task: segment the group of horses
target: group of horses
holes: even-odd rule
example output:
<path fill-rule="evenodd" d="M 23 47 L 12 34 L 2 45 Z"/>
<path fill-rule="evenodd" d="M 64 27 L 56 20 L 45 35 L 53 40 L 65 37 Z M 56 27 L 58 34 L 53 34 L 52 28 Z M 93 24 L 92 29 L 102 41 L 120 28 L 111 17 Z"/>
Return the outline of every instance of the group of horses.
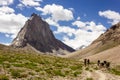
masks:
<path fill-rule="evenodd" d="M 105 67 L 105 68 L 109 69 L 110 67 L 110 62 L 105 61 L 101 62 L 99 61 L 101 60 L 98 60 L 97 65 L 101 68 Z"/>
<path fill-rule="evenodd" d="M 110 62 L 106 61 L 102 61 L 102 63 L 99 59 L 97 62 L 97 66 L 99 66 L 99 68 L 105 68 L 110 69 Z M 85 66 L 89 66 L 90 64 L 90 59 L 84 59 L 84 64 Z"/>

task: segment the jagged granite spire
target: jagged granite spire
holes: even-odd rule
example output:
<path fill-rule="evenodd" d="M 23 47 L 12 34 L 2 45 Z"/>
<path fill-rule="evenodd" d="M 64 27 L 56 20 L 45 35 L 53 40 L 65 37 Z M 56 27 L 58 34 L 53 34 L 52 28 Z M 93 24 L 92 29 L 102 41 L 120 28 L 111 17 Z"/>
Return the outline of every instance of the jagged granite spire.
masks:
<path fill-rule="evenodd" d="M 47 23 L 41 19 L 41 17 L 34 13 L 31 16 L 30 20 L 29 18 L 28 20 L 20 31 L 17 36 L 13 41 L 11 46 L 18 48 L 23 48 L 27 46 L 28 43 L 30 45 L 39 51 L 44 52 L 52 52 L 54 50 L 58 51 L 60 49 L 65 50 L 71 52 L 72 52 L 75 50 L 70 47 L 66 45 L 60 41 L 55 38 L 52 32 L 49 27 L 48 23 Z"/>

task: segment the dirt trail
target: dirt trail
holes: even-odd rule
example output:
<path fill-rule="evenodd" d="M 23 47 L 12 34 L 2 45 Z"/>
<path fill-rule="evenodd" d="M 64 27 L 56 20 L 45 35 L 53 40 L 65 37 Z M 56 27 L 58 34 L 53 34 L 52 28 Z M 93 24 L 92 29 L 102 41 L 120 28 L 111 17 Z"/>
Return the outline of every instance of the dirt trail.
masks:
<path fill-rule="evenodd" d="M 94 72 L 99 75 L 98 80 L 106 80 L 106 76 L 102 71 L 98 70 L 97 70 Z"/>
<path fill-rule="evenodd" d="M 108 73 L 106 73 L 101 70 L 93 70 L 95 71 L 90 72 L 92 71 L 85 71 L 81 74 L 81 78 L 77 79 L 78 80 L 87 80 L 88 78 L 92 78 L 94 80 L 120 80 L 120 76 L 118 76 Z"/>
<path fill-rule="evenodd" d="M 55 77 L 52 79 L 49 80 L 120 80 L 120 76 L 117 76 L 109 73 L 105 73 L 105 72 L 101 70 L 97 70 L 91 71 L 84 70 L 80 76 L 74 78 L 66 77 L 62 78 L 64 77 Z"/>
<path fill-rule="evenodd" d="M 85 80 L 89 79 L 94 80 L 120 80 L 120 76 L 115 75 L 110 73 L 109 72 L 106 68 L 100 68 L 95 64 L 91 64 L 93 65 L 85 66 L 83 67 L 83 71 L 80 78 L 77 78 L 77 80 Z"/>
<path fill-rule="evenodd" d="M 69 77 L 63 77 L 65 78 L 59 77 L 54 78 L 51 80 L 120 80 L 120 76 L 115 75 L 110 73 L 109 72 L 106 68 L 100 68 L 95 64 L 91 64 L 93 65 L 85 66 L 84 65 L 83 69 L 82 73 L 78 76 L 73 78 Z M 97 68 L 96 69 L 96 67 L 97 67 Z"/>
<path fill-rule="evenodd" d="M 90 72 L 92 71 L 84 71 L 82 74 L 82 75 L 81 79 L 78 80 L 86 80 L 88 78 L 92 78 L 94 80 L 106 80 L 106 76 L 102 71 L 98 70 L 94 71 Z"/>

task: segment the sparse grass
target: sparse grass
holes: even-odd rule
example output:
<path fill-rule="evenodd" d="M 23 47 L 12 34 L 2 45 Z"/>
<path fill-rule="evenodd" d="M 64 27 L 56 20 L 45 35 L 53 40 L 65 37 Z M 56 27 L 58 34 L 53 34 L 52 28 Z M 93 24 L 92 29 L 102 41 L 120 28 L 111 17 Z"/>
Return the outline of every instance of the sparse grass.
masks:
<path fill-rule="evenodd" d="M 33 75 L 31 76 L 36 75 L 32 72 L 29 72 L 28 75 Z"/>
<path fill-rule="evenodd" d="M 4 74 L 0 74 L 0 80 L 9 80 L 8 76 L 7 76 Z"/>
<path fill-rule="evenodd" d="M 88 78 L 85 80 L 93 80 L 93 78 Z"/>
<path fill-rule="evenodd" d="M 96 67 L 94 67 L 94 70 L 98 70 L 99 69 L 96 65 Z"/>
<path fill-rule="evenodd" d="M 71 70 L 75 70 L 83 68 L 82 67 L 78 65 L 73 65 L 75 66 L 70 66 Z"/>
<path fill-rule="evenodd" d="M 93 72 L 93 70 L 90 70 L 90 72 Z"/>
<path fill-rule="evenodd" d="M 115 69 L 111 69 L 110 71 L 112 74 L 119 75 L 120 77 L 120 70 Z"/>
<path fill-rule="evenodd" d="M 55 70 L 52 72 L 56 75 L 54 76 L 60 76 L 65 77 L 65 75 L 62 71 L 58 69 L 59 70 Z"/>
<path fill-rule="evenodd" d="M 11 76 L 14 78 L 20 78 L 20 76 L 21 76 L 19 71 L 17 70 L 13 70 L 13 69 L 9 72 L 11 72 Z"/>
<path fill-rule="evenodd" d="M 21 73 L 20 76 L 21 78 L 25 78 L 29 75 L 25 73 Z"/>
<path fill-rule="evenodd" d="M 68 77 L 75 77 L 81 74 L 82 70 L 82 65 L 79 61 L 68 59 L 61 58 L 59 57 L 44 55 L 39 54 L 31 52 L 18 51 L 14 51 L 9 49 L 8 50 L 0 49 L 0 63 L 1 69 L 5 69 L 2 71 L 5 71 L 7 75 L 11 75 L 9 76 L 16 79 L 20 78 L 18 79 L 22 78 L 23 79 L 27 79 L 29 80 L 30 77 L 28 76 L 33 76 L 34 78 L 32 79 L 36 80 L 40 80 L 38 79 L 40 78 L 35 76 L 40 76 L 41 78 L 46 80 L 52 78 L 54 77 L 52 76 Z M 7 77 L 8 79 L 10 78 L 8 77 Z"/>
<path fill-rule="evenodd" d="M 89 71 L 90 70 L 89 67 L 86 67 L 85 70 Z"/>
<path fill-rule="evenodd" d="M 113 74 L 118 75 L 120 76 L 120 65 L 116 65 L 118 66 L 115 66 L 108 71 Z"/>
<path fill-rule="evenodd" d="M 74 77 L 76 77 L 80 74 L 82 73 L 79 71 L 75 71 L 74 73 Z"/>
<path fill-rule="evenodd" d="M 119 71 L 115 69 L 111 69 L 110 72 L 116 75 L 120 75 L 120 71 Z"/>

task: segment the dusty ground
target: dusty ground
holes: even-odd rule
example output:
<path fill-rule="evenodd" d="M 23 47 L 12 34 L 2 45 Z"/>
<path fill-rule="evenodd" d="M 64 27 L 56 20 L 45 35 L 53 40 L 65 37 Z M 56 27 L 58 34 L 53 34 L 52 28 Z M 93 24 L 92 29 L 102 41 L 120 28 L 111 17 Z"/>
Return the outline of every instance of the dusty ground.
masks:
<path fill-rule="evenodd" d="M 112 74 L 106 73 L 101 70 L 96 70 L 92 72 L 88 71 L 83 72 L 82 76 L 84 76 L 80 79 L 80 78 L 76 80 L 87 80 L 89 78 L 90 78 L 94 80 L 120 80 L 120 76 L 117 76 Z"/>
<path fill-rule="evenodd" d="M 100 53 L 98 53 L 94 55 L 87 57 L 88 58 L 92 60 L 93 61 L 97 61 L 98 59 L 101 60 L 106 60 L 111 62 L 112 63 L 116 64 L 120 64 L 120 45 L 111 49 L 109 49 Z"/>
<path fill-rule="evenodd" d="M 77 77 L 72 78 L 68 77 L 63 78 L 61 77 L 52 77 L 54 78 L 49 80 L 120 80 L 120 76 L 115 75 L 110 73 L 109 72 L 106 68 L 100 68 L 95 64 L 96 65 L 90 65 L 89 67 L 87 66 L 85 67 L 84 65 L 83 70 L 82 74 L 81 74 Z M 97 69 L 93 69 L 97 66 L 99 68 Z"/>

